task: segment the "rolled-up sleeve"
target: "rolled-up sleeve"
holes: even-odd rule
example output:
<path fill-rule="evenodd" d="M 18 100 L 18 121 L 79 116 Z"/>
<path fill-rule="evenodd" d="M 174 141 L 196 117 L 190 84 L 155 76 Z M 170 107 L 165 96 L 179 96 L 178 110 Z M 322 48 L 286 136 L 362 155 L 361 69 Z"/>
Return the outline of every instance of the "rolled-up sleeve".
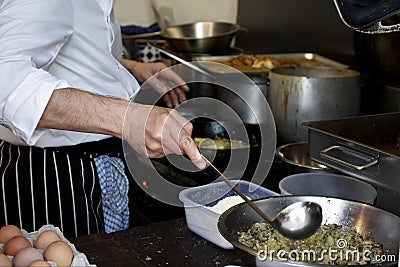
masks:
<path fill-rule="evenodd" d="M 53 76 L 47 70 L 54 60 L 73 32 L 74 14 L 72 0 L 53 0 L 49 1 L 37 0 L 2 0 L 0 4 L 0 81 L 1 88 L 0 93 L 0 108 L 1 112 L 0 123 L 11 130 L 14 134 L 30 145 L 34 145 L 36 141 L 40 136 L 40 131 L 35 132 L 38 123 L 54 90 L 69 87 L 68 82 Z"/>

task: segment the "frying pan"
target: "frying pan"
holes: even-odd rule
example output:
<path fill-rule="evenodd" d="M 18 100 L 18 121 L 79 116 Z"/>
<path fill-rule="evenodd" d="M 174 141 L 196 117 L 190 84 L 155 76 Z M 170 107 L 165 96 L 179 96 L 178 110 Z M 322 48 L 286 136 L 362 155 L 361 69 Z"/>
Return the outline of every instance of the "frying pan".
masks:
<path fill-rule="evenodd" d="M 200 149 L 201 153 L 205 156 L 220 170 L 229 178 L 234 178 L 236 179 L 253 175 L 260 157 L 261 151 L 260 141 L 261 139 L 261 132 L 258 125 L 249 125 L 245 124 L 244 126 L 248 135 L 248 141 L 251 146 L 247 148 L 227 149 Z M 210 167 L 200 171 L 188 171 L 180 169 L 169 161 L 166 156 L 160 159 L 151 159 L 153 165 L 162 176 L 173 183 L 188 187 L 188 182 L 192 182 L 198 185 L 206 184 L 213 181 L 219 177 Z M 216 137 L 242 140 L 237 133 L 238 129 L 243 129 L 243 125 L 239 125 L 230 121 L 218 121 L 203 117 L 198 117 L 190 121 L 193 125 L 192 138 L 198 137 L 214 139 Z M 169 155 L 174 160 L 179 161 L 181 156 Z M 243 159 L 252 158 L 248 162 Z M 235 159 L 239 159 L 239 162 Z"/>
<path fill-rule="evenodd" d="M 199 53 L 203 54 L 216 53 L 224 51 L 229 47 L 236 33 L 241 28 L 237 24 L 225 22 L 207 21 L 201 21 L 192 23 L 177 25 L 168 27 L 159 32 L 148 33 L 129 36 L 124 35 L 122 39 L 133 39 L 146 38 L 159 35 L 166 40 L 170 48 L 176 52 L 191 53 Z"/>
<path fill-rule="evenodd" d="M 239 125 L 237 123 L 226 121 L 216 121 L 211 119 L 199 117 L 192 120 L 191 121 L 193 125 L 192 137 L 208 138 L 212 139 L 219 138 L 223 138 L 233 140 L 241 140 L 249 144 L 250 147 L 226 149 L 200 148 L 200 152 L 209 159 L 212 160 L 213 165 L 224 172 L 224 174 L 230 178 L 241 178 L 246 170 L 250 170 L 251 162 L 257 162 L 255 157 L 259 156 L 260 150 L 260 133 L 258 128 L 257 130 L 257 125 L 244 125 L 246 133 L 241 133 L 243 125 Z M 252 160 L 248 162 L 243 161 L 247 158 L 252 158 Z M 244 140 L 243 137 L 245 138 L 249 140 Z M 244 137 L 243 134 L 247 135 Z"/>
<path fill-rule="evenodd" d="M 272 217 L 283 208 L 293 203 L 301 201 L 309 201 L 318 203 L 322 207 L 324 224 L 336 224 L 341 225 L 346 229 L 356 229 L 358 233 L 369 239 L 372 239 L 382 244 L 385 256 L 394 255 L 396 260 L 391 259 L 382 265 L 371 265 L 374 266 L 398 266 L 398 259 L 400 236 L 400 218 L 392 213 L 367 204 L 343 199 L 314 196 L 279 196 L 274 197 L 255 201 L 253 202 L 268 215 Z M 245 204 L 240 204 L 231 208 L 221 215 L 218 224 L 218 228 L 223 237 L 232 244 L 242 257 L 247 266 L 272 266 L 276 267 L 281 266 L 327 266 L 327 265 L 288 261 L 278 261 L 276 257 L 271 261 L 258 259 L 256 251 L 242 244 L 237 241 L 237 232 L 246 230 L 251 227 L 254 223 L 261 220 L 258 214 Z M 330 249 L 338 249 L 336 246 Z M 333 242 L 339 242 L 338 239 Z"/>

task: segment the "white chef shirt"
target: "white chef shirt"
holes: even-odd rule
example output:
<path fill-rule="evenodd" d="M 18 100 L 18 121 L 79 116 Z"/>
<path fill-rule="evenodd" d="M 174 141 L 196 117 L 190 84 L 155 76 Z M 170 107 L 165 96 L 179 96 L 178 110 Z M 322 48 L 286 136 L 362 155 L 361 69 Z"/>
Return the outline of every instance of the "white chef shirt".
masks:
<path fill-rule="evenodd" d="M 24 144 L 43 147 L 72 145 L 80 143 L 105 139 L 105 135 L 50 129 L 35 129 L 38 123 L 53 91 L 57 89 L 70 87 L 101 95 L 124 99 L 128 99 L 136 93 L 139 87 L 137 81 L 133 77 L 120 63 L 122 48 L 119 25 L 113 14 L 113 0 L 0 0 L 0 108 L 1 112 L 0 123 L 5 126 L 0 128 L 0 139 L 16 144 Z"/>

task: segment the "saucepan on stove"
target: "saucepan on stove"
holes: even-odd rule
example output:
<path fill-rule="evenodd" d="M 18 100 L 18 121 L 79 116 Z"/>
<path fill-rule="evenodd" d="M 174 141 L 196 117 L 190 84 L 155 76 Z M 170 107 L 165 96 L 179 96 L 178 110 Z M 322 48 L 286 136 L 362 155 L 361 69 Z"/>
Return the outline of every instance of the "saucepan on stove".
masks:
<path fill-rule="evenodd" d="M 293 203 L 303 201 L 309 201 L 317 203 L 322 207 L 323 217 L 321 228 L 310 239 L 296 241 L 279 238 L 271 239 L 277 235 L 261 226 L 254 233 L 253 239 L 247 232 L 254 224 L 261 221 L 260 216 L 246 204 L 239 204 L 229 209 L 219 217 L 218 228 L 222 236 L 231 243 L 241 256 L 246 266 L 271 266 L 275 267 L 286 266 L 330 266 L 334 263 L 338 266 L 348 266 L 348 263 L 359 264 L 365 264 L 362 266 L 398 266 L 400 231 L 400 218 L 394 214 L 368 204 L 343 199 L 319 196 L 277 196 L 260 200 L 255 200 L 254 203 L 268 216 L 273 217 L 285 207 Z M 260 249 L 255 249 L 247 240 L 260 239 Z M 352 238 L 342 238 L 350 233 L 354 234 Z M 384 260 L 380 265 L 372 260 Z M 373 258 L 374 252 L 382 256 Z M 365 241 L 360 240 L 356 241 L 361 235 Z M 265 247 L 263 242 L 268 242 L 269 246 Z M 361 248 L 357 253 L 354 247 Z M 272 238 L 267 238 L 270 233 Z M 242 237 L 239 242 L 239 235 Z"/>

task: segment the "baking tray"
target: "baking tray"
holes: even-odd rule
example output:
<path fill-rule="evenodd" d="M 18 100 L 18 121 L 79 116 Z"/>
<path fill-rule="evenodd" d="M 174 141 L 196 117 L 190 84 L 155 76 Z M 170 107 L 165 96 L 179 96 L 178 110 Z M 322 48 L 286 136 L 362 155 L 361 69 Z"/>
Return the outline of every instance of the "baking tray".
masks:
<path fill-rule="evenodd" d="M 308 122 L 302 124 L 308 128 L 309 156 L 313 160 L 339 171 L 361 179 L 369 183 L 386 192 L 390 192 L 400 202 L 400 152 L 398 146 L 400 131 L 400 112 L 395 113 L 388 113 L 354 117 L 336 120 Z M 382 203 L 382 207 L 388 209 L 394 209 L 393 199 L 388 202 Z M 396 213 L 400 212 L 398 207 Z"/>
<path fill-rule="evenodd" d="M 285 53 L 263 54 L 244 54 L 247 56 L 251 56 L 256 55 L 268 57 L 275 59 L 284 61 L 291 60 L 298 61 L 298 66 L 320 66 L 340 68 L 348 68 L 349 66 L 336 61 L 314 53 L 309 53 L 304 52 L 300 53 Z M 221 55 L 219 56 L 199 56 L 194 58 L 195 61 L 199 61 L 214 62 L 221 63 L 228 60 L 233 57 L 235 57 L 238 55 Z M 223 66 L 218 67 L 220 66 L 212 64 L 214 65 L 203 65 L 207 70 L 216 73 L 225 73 L 230 72 L 230 69 Z M 237 70 L 241 71 L 247 74 L 268 73 L 269 69 L 254 69 L 250 70 L 237 68 Z"/>

